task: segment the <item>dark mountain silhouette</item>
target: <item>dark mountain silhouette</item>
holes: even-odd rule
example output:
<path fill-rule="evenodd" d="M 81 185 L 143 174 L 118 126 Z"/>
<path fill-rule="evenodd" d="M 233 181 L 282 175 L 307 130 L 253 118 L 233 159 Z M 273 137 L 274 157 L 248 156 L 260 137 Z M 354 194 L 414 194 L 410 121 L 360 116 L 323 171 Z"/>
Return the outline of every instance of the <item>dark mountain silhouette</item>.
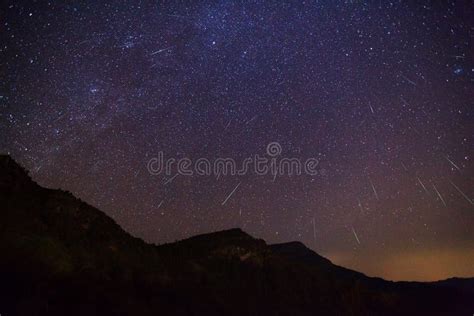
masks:
<path fill-rule="evenodd" d="M 24 169 L 7 156 L 0 156 L 0 315 L 255 315 L 472 315 L 474 311 L 474 279 L 451 279 L 444 281 L 427 283 L 409 282 L 391 282 L 367 276 L 335 265 L 298 242 L 270 245 L 237 229 L 207 234 L 160 246 L 149 244 L 128 234 L 108 216 L 76 198 L 68 192 L 43 188 L 32 181 Z"/>

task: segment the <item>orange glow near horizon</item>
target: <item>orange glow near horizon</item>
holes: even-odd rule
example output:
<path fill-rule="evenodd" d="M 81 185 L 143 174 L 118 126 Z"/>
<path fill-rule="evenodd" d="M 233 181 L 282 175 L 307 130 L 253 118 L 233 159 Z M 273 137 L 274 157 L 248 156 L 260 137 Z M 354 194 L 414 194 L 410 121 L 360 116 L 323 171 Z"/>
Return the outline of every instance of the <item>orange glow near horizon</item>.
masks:
<path fill-rule="evenodd" d="M 351 255 L 347 253 L 330 253 L 326 256 L 335 264 L 351 269 L 362 272 L 367 275 L 373 277 L 380 277 L 387 280 L 398 281 L 435 281 L 442 280 L 454 277 L 474 277 L 474 249 L 432 249 L 409 252 L 409 251 L 393 254 L 366 254 L 362 259 L 355 261 Z"/>

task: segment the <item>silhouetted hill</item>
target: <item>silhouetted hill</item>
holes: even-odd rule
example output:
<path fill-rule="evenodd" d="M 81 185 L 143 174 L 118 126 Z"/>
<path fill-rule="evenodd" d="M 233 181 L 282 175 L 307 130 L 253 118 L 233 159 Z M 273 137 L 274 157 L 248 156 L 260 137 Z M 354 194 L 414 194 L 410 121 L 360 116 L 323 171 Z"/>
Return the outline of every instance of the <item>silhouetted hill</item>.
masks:
<path fill-rule="evenodd" d="M 270 245 L 237 229 L 196 236 L 177 242 L 158 246 L 152 245 L 131 236 L 104 213 L 77 199 L 69 192 L 42 188 L 32 181 L 25 170 L 7 156 L 0 156 L 0 315 L 277 315 L 471 315 L 474 311 L 474 279 L 457 279 L 428 283 L 406 282 L 388 282 L 337 266 L 298 242 Z"/>
<path fill-rule="evenodd" d="M 303 243 L 295 241 L 286 243 L 270 245 L 272 251 L 290 260 L 296 264 L 303 264 L 313 268 L 318 267 L 321 273 L 329 273 L 341 278 L 367 279 L 367 278 L 364 274 L 332 264 L 329 260 L 319 255 L 312 250 L 306 247 Z M 375 281 L 375 278 L 371 279 Z"/>

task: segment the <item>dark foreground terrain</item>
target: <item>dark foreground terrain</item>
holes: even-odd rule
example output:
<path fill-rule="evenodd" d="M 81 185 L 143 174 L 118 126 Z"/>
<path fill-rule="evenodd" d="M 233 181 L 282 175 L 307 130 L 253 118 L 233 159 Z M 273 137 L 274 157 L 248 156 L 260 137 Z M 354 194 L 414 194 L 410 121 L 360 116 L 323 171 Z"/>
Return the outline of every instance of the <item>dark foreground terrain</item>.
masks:
<path fill-rule="evenodd" d="M 239 229 L 235 229 L 198 236 L 174 243 L 158 246 L 149 244 L 126 233 L 110 218 L 100 211 L 79 200 L 67 192 L 42 188 L 32 181 L 24 170 L 8 156 L 0 156 L 0 315 L 6 315 L 277 315 L 474 315 L 474 279 L 452 279 L 435 283 L 389 282 L 336 266 L 298 242 L 274 245 L 267 245 L 263 240 L 255 239 Z"/>

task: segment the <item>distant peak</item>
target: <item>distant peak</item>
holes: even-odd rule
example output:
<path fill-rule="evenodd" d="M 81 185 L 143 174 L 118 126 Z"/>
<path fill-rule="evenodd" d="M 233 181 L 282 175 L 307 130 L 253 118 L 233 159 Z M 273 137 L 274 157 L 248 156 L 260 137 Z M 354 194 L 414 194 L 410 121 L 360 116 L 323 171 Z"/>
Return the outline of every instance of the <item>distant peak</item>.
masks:
<path fill-rule="evenodd" d="M 225 230 L 215 232 L 215 233 L 230 234 L 234 234 L 238 235 L 241 234 L 249 236 L 251 236 L 246 233 L 240 228 L 233 228 Z"/>
<path fill-rule="evenodd" d="M 25 174 L 28 174 L 28 172 L 18 163 L 9 155 L 4 154 L 0 154 L 0 171 L 2 171 L 2 172 L 6 169 L 15 170 L 13 169 L 18 170 Z"/>
<path fill-rule="evenodd" d="M 3 167 L 3 165 L 8 163 L 9 164 L 11 163 L 16 165 L 19 166 L 19 165 L 10 155 L 4 154 L 0 154 L 0 163 L 1 163 Z"/>
<path fill-rule="evenodd" d="M 301 248 L 308 249 L 308 247 L 301 242 L 299 241 L 291 241 L 289 242 L 274 244 L 271 246 L 278 247 L 297 248 Z"/>
<path fill-rule="evenodd" d="M 239 228 L 232 228 L 225 230 L 219 231 L 203 234 L 192 237 L 190 238 L 201 237 L 220 237 L 237 238 L 241 237 L 248 238 L 254 238 L 248 234 L 241 229 Z"/>
<path fill-rule="evenodd" d="M 216 246 L 229 245 L 242 245 L 242 243 L 259 243 L 260 245 L 260 240 L 253 237 L 245 232 L 239 228 L 230 229 L 198 235 L 179 241 L 179 243 L 196 243 L 209 246 L 212 245 L 211 248 Z"/>
<path fill-rule="evenodd" d="M 309 248 L 300 241 L 293 241 L 284 243 L 270 245 L 270 247 L 274 252 L 285 256 L 292 259 L 300 262 L 304 262 L 312 264 L 323 264 L 327 266 L 332 263 L 330 261 Z"/>
<path fill-rule="evenodd" d="M 27 170 L 14 160 L 11 156 L 2 154 L 0 156 L 0 188 L 7 191 L 16 190 L 27 187 L 31 188 L 35 186 L 35 183 L 33 182 L 28 174 Z"/>

